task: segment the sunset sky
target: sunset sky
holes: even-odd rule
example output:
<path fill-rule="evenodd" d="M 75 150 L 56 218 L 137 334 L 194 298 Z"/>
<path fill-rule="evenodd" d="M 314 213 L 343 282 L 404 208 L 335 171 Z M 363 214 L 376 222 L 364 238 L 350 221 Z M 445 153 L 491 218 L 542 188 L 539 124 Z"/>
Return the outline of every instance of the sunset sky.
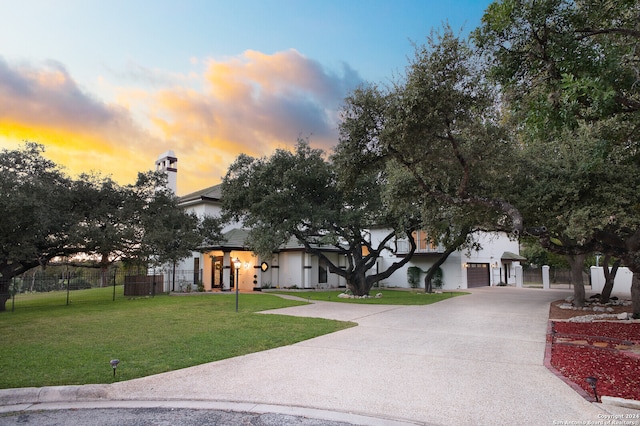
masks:
<path fill-rule="evenodd" d="M 219 183 L 236 156 L 243 152 L 253 156 L 268 156 L 277 148 L 293 147 L 298 137 L 309 138 L 312 145 L 328 150 L 337 143 L 338 112 L 345 96 L 362 82 L 387 83 L 403 72 L 414 51 L 413 42 L 423 44 L 432 29 L 438 29 L 446 20 L 454 30 L 467 33 L 478 25 L 489 0 L 145 0 L 0 0 L 0 148 L 14 149 L 27 140 L 45 145 L 45 156 L 64 166 L 69 175 L 95 171 L 110 175 L 122 184 L 133 183 L 138 172 L 152 169 L 157 156 L 171 148 L 178 158 L 178 196 Z"/>

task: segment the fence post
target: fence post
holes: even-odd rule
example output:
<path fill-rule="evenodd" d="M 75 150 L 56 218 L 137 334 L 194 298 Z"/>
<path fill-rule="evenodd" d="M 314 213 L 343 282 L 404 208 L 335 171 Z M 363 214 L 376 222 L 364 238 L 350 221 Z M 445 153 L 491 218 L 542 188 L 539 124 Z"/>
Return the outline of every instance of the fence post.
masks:
<path fill-rule="evenodd" d="M 523 286 L 523 270 L 522 266 L 518 264 L 514 266 L 515 271 L 515 275 L 516 287 L 522 288 Z"/>
<path fill-rule="evenodd" d="M 547 265 L 543 265 L 542 268 L 542 275 L 543 289 L 549 289 L 550 287 L 550 282 L 549 275 L 550 267 Z"/>
<path fill-rule="evenodd" d="M 70 274 L 68 274 L 67 277 L 67 298 L 66 303 L 67 307 L 69 305 L 70 289 Z"/>
<path fill-rule="evenodd" d="M 117 267 L 114 268 L 113 285 L 113 300 L 111 301 L 115 301 L 116 291 L 116 281 L 117 271 Z"/>

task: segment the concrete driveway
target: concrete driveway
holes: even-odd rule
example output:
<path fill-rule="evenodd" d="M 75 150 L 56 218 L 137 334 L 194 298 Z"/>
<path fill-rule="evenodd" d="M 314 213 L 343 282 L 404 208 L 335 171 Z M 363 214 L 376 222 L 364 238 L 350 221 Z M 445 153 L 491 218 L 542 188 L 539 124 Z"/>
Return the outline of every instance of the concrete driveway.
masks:
<path fill-rule="evenodd" d="M 110 399 L 141 400 L 207 400 L 255 403 L 336 411 L 420 424 L 463 425 L 551 425 L 559 422 L 600 421 L 607 413 L 597 405 L 587 402 L 543 366 L 549 302 L 566 297 L 570 292 L 566 291 L 495 287 L 472 290 L 472 294 L 425 306 L 358 305 L 322 302 L 268 312 L 272 314 L 317 317 L 355 321 L 359 326 L 288 346 L 186 369 L 111 385 L 108 394 Z"/>
<path fill-rule="evenodd" d="M 427 425 L 524 425 L 603 424 L 625 418 L 611 416 L 629 414 L 639 416 L 640 412 L 604 404 L 591 404 L 543 366 L 549 302 L 566 297 L 571 291 L 492 287 L 470 290 L 472 294 L 425 306 L 359 305 L 323 302 L 271 311 L 264 314 L 318 317 L 358 322 L 359 326 L 284 347 L 171 372 L 113 384 L 7 390 L 0 391 L 0 412 L 30 411 L 57 409 L 117 409 L 142 408 L 168 408 L 260 413 L 277 413 L 277 422 L 294 415 L 298 425 L 306 418 L 326 419 L 326 426 L 338 422 L 372 425 L 422 424 Z M 640 425 L 639 417 L 625 417 L 630 425 Z"/>

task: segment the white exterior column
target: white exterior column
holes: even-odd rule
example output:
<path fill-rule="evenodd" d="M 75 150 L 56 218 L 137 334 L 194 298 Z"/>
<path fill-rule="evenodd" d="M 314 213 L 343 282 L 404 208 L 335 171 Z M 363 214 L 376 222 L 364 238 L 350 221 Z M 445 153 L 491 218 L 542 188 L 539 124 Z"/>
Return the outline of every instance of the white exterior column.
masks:
<path fill-rule="evenodd" d="M 231 271 L 231 263 L 230 252 L 226 251 L 223 254 L 223 277 L 222 290 L 226 291 L 230 291 Z"/>
<path fill-rule="evenodd" d="M 312 270 L 311 255 L 306 252 L 303 256 L 303 272 L 302 276 L 303 280 L 302 287 L 305 288 L 311 288 L 311 276 Z"/>
<path fill-rule="evenodd" d="M 550 287 L 550 267 L 547 265 L 543 265 L 542 268 L 542 277 L 543 289 L 549 289 Z"/>
<path fill-rule="evenodd" d="M 518 264 L 513 266 L 515 275 L 516 287 L 521 288 L 523 287 L 523 270 L 522 266 Z"/>
<path fill-rule="evenodd" d="M 271 267 L 271 286 L 275 288 L 280 286 L 279 279 L 279 254 L 274 254 L 272 260 L 270 267 Z"/>

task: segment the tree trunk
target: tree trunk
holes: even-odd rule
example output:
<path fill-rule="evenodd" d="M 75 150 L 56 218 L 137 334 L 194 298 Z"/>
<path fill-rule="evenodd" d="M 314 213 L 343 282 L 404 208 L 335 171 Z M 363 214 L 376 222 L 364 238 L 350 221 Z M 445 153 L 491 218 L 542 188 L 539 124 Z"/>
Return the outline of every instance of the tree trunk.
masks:
<path fill-rule="evenodd" d="M 635 272 L 634 270 L 632 277 L 631 294 L 633 313 L 633 319 L 640 319 L 640 272 Z"/>
<path fill-rule="evenodd" d="M 433 285 L 432 280 L 434 275 L 437 268 L 434 268 L 434 266 L 431 266 L 428 270 L 424 280 L 425 284 L 425 293 L 432 293 L 433 291 Z"/>
<path fill-rule="evenodd" d="M 611 256 L 607 254 L 604 258 L 603 265 L 603 269 L 605 280 L 605 282 L 600 299 L 600 303 L 608 303 L 612 292 L 617 271 L 621 263 L 620 259 L 616 260 L 613 264 L 611 270 L 609 270 L 609 263 Z"/>
<path fill-rule="evenodd" d="M 356 296 L 364 296 L 369 294 L 370 286 L 367 282 L 366 278 L 366 274 L 364 270 L 356 270 L 347 281 L 347 285 L 352 292 Z"/>
<path fill-rule="evenodd" d="M 0 278 L 0 312 L 5 311 L 6 309 L 6 303 L 7 301 L 10 297 L 9 290 L 10 280 L 4 279 L 5 278 Z"/>
<path fill-rule="evenodd" d="M 583 254 L 579 254 L 577 255 L 571 255 L 567 256 L 567 258 L 571 267 L 571 281 L 574 287 L 574 298 L 573 302 L 574 306 L 579 307 L 583 307 L 585 303 L 585 292 L 583 278 L 583 271 L 584 267 L 585 255 Z"/>
<path fill-rule="evenodd" d="M 438 270 L 444 263 L 446 261 L 450 254 L 454 252 L 458 247 L 452 248 L 446 250 L 438 259 L 428 270 L 424 280 L 425 284 L 425 292 L 430 294 L 433 290 L 433 285 L 432 281 L 434 276 Z"/>
<path fill-rule="evenodd" d="M 101 282 L 100 287 L 104 287 L 103 288 L 108 286 L 108 267 L 102 267 L 100 268 L 101 278 Z"/>
<path fill-rule="evenodd" d="M 461 232 L 459 237 L 456 239 L 454 244 L 451 244 L 432 266 L 428 270 L 424 280 L 425 284 L 425 292 L 431 293 L 433 285 L 432 283 L 433 277 L 438 270 L 445 262 L 450 255 L 463 243 L 470 231 L 468 229 L 463 232 Z"/>
<path fill-rule="evenodd" d="M 100 287 L 104 288 L 108 286 L 108 269 L 110 265 L 109 257 L 108 253 L 104 254 L 104 252 L 101 256 L 100 266 L 101 276 L 101 280 Z"/>

